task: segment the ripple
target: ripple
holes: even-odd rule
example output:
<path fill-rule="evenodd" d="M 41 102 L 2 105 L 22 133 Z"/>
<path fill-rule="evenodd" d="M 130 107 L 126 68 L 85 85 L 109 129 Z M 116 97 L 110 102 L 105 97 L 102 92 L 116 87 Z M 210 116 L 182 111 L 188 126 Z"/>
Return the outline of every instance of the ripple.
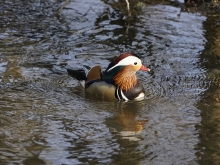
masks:
<path fill-rule="evenodd" d="M 209 80 L 208 81 L 206 76 L 202 74 L 198 75 L 182 75 L 168 76 L 164 76 L 156 77 L 154 82 L 148 82 L 148 84 L 147 85 L 145 80 L 145 85 L 146 95 L 147 99 L 155 99 L 161 97 L 169 97 L 174 98 L 178 96 L 194 98 L 194 99 L 199 98 L 201 94 L 209 88 L 213 83 L 213 82 Z"/>
<path fill-rule="evenodd" d="M 149 100 L 153 99 L 153 100 L 158 98 L 161 97 L 167 96 L 166 95 L 166 91 L 162 85 L 157 83 L 153 83 L 155 84 L 148 84 L 146 89 L 145 87 L 146 95 L 146 99 L 150 99 Z"/>

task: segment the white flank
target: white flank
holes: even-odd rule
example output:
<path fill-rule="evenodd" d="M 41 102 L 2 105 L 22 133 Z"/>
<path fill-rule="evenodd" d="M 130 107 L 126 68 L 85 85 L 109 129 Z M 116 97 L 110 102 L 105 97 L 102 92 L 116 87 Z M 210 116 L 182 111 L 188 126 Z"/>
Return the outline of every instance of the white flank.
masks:
<path fill-rule="evenodd" d="M 145 96 L 145 94 L 143 92 L 139 94 L 135 99 L 136 100 L 143 100 Z"/>

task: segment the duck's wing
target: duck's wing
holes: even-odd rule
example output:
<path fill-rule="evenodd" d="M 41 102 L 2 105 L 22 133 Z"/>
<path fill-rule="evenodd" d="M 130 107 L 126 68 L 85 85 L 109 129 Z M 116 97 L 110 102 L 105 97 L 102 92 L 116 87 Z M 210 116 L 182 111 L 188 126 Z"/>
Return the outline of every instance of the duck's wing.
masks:
<path fill-rule="evenodd" d="M 83 80 L 85 81 L 87 78 L 86 74 L 84 69 L 73 70 L 71 69 L 67 69 L 68 75 L 80 81 L 84 81 Z"/>
<path fill-rule="evenodd" d="M 101 67 L 99 66 L 96 66 L 92 67 L 88 72 L 84 69 L 88 69 L 89 68 L 81 69 L 67 69 L 68 75 L 80 81 L 83 87 L 87 88 L 92 84 L 95 82 L 100 81 L 102 81 L 102 76 Z"/>

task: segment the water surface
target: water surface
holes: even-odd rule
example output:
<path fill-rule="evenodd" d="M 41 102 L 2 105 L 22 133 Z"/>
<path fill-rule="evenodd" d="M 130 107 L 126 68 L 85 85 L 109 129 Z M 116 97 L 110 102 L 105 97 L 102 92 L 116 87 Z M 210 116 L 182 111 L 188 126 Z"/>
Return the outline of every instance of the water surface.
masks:
<path fill-rule="evenodd" d="M 180 7 L 169 1 L 150 3 L 144 3 L 143 8 L 138 8 L 135 1 L 130 1 L 131 7 L 131 17 L 128 17 L 125 1 L 105 1 L 95 0 L 71 1 L 60 10 L 57 10 L 65 3 L 55 0 L 51 0 L 46 2 L 38 0 L 30 1 L 14 1 L 8 0 L 1 2 L 0 11 L 0 140 L 0 164 L 20 164 L 24 165 L 63 164 L 163 164 L 218 164 L 220 155 L 218 149 L 219 121 L 218 117 L 219 101 L 218 82 L 219 68 L 218 37 L 219 19 L 218 15 L 200 12 L 185 12 L 181 6 L 183 2 L 179 1 Z M 78 68 L 84 65 L 91 66 L 98 64 L 105 70 L 110 60 L 124 51 L 133 51 L 142 57 L 145 65 L 152 69 L 150 73 L 139 72 L 138 76 L 146 90 L 146 99 L 139 102 L 112 102 L 95 99 L 86 95 L 78 82 L 67 75 L 66 67 Z"/>

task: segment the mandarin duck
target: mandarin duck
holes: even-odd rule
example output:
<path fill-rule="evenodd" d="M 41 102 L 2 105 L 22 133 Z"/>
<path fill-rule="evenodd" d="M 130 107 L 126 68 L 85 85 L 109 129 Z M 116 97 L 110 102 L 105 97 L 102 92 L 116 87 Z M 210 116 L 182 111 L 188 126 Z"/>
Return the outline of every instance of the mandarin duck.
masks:
<path fill-rule="evenodd" d="M 114 59 L 108 66 L 106 70 L 103 73 L 100 66 L 95 66 L 91 68 L 86 76 L 85 70 L 75 70 L 67 69 L 68 74 L 72 77 L 80 81 L 85 80 L 85 91 L 99 98 L 106 99 L 114 99 L 126 101 L 131 100 L 143 100 L 145 95 L 145 91 L 142 84 L 139 81 L 136 76 L 136 71 L 141 70 L 149 72 L 150 70 L 149 68 L 145 67 L 139 57 L 131 53 L 123 53 Z"/>

